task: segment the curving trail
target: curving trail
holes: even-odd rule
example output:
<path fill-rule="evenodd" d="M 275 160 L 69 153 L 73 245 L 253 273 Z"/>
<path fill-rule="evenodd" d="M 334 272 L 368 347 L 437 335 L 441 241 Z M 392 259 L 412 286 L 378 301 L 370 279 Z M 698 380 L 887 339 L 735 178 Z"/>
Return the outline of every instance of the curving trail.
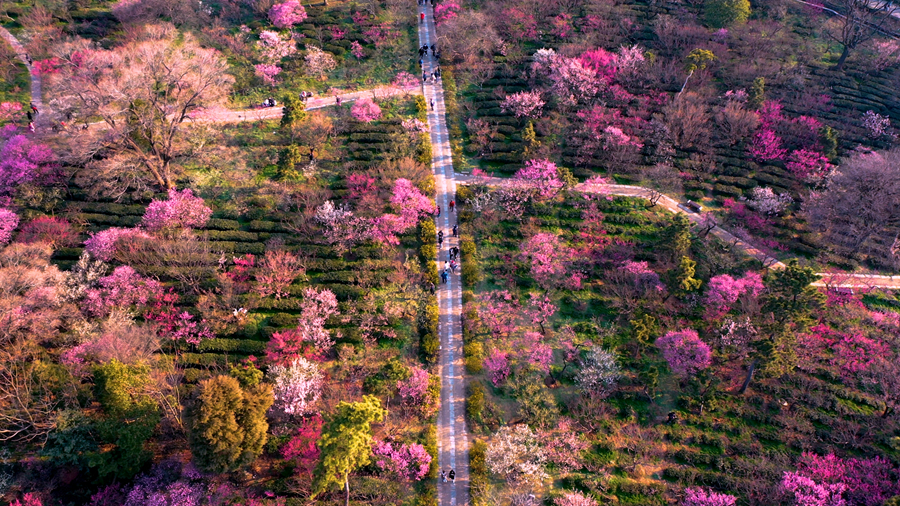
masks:
<path fill-rule="evenodd" d="M 40 111 L 35 120 L 35 125 L 42 125 L 46 124 L 49 117 L 50 110 L 43 105 L 42 98 L 42 87 L 40 74 L 35 72 L 28 60 L 26 51 L 16 37 L 4 27 L 0 26 L 0 36 L 10 44 L 16 53 L 17 57 L 26 67 L 30 75 L 31 87 L 31 103 Z"/>
<path fill-rule="evenodd" d="M 823 278 L 811 286 L 838 288 L 857 288 L 861 289 L 876 288 L 900 289 L 900 276 L 868 274 L 838 273 L 817 273 Z M 786 268 L 785 264 L 744 240 L 740 239 L 721 227 L 717 226 L 710 230 L 710 233 L 724 242 L 730 244 L 756 259 L 768 268 L 781 269 Z M 574 187 L 581 192 L 642 198 L 649 200 L 655 196 L 653 190 L 640 186 L 605 184 L 591 184 L 580 183 Z M 674 199 L 662 194 L 657 202 L 659 206 L 673 213 L 684 213 L 692 222 L 700 224 L 702 215 L 688 210 Z M 492 177 L 484 178 L 465 175 L 456 175 L 461 184 L 477 183 L 498 186 L 506 184 L 510 179 Z"/>
<path fill-rule="evenodd" d="M 465 420 L 465 383 L 461 326 L 461 280 L 458 268 L 456 273 L 451 273 L 448 284 L 441 284 L 437 293 L 439 309 L 439 332 L 441 344 L 438 367 L 441 378 L 441 398 L 437 430 L 439 449 L 438 462 L 441 469 L 447 471 L 453 469 L 456 474 L 455 481 L 444 483 L 438 482 L 438 503 L 443 506 L 453 506 L 469 504 L 468 480 L 468 451 L 469 443 Z M 444 231 L 445 237 L 443 248 L 438 251 L 437 265 L 439 271 L 443 269 L 449 247 L 458 246 L 458 240 L 452 236 L 451 229 L 457 222 L 455 212 L 449 212 L 449 202 L 455 200 L 456 185 L 446 121 L 441 79 L 422 86 L 427 103 L 434 102 L 434 107 L 427 115 L 433 149 L 433 168 L 436 185 L 436 202 L 442 212 L 436 219 L 436 229 Z M 425 13 L 425 23 L 420 23 L 419 32 L 420 45 L 430 45 L 436 42 L 431 6 L 419 6 L 419 13 Z M 424 70 L 430 74 L 438 64 L 432 54 L 424 58 Z"/>

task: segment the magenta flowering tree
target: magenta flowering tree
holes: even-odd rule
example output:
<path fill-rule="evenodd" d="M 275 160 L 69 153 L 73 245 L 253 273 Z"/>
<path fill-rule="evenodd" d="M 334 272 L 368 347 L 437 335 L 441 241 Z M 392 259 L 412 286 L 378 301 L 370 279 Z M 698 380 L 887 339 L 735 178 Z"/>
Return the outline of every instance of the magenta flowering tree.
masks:
<path fill-rule="evenodd" d="M 263 80 L 267 85 L 275 86 L 277 83 L 276 77 L 281 73 L 282 69 L 277 65 L 262 63 L 254 66 L 255 74 Z"/>
<path fill-rule="evenodd" d="M 19 216 L 14 212 L 5 208 L 0 208 L 0 246 L 3 246 L 10 242 L 13 233 L 19 223 Z"/>
<path fill-rule="evenodd" d="M 296 357 L 287 365 L 275 364 L 269 367 L 267 374 L 272 382 L 275 402 L 274 406 L 280 409 L 286 414 L 298 416 L 302 416 L 316 412 L 314 406 L 320 397 L 324 376 L 317 364 L 302 357 Z"/>
<path fill-rule="evenodd" d="M 556 164 L 545 159 L 527 160 L 524 168 L 518 170 L 514 175 L 515 179 L 525 183 L 536 190 L 538 195 L 542 199 L 552 198 L 565 186 L 559 176 Z"/>
<path fill-rule="evenodd" d="M 496 349 L 494 349 L 485 359 L 483 364 L 484 368 L 487 372 L 490 379 L 494 386 L 499 386 L 505 382 L 510 373 L 509 354 Z"/>
<path fill-rule="evenodd" d="M 351 44 L 350 51 L 353 56 L 359 60 L 361 60 L 365 55 L 364 49 L 361 44 L 357 41 L 353 41 Z"/>
<path fill-rule="evenodd" d="M 563 105 L 575 105 L 579 102 L 589 102 L 603 89 L 603 82 L 594 70 L 584 66 L 578 58 L 570 58 L 556 55 L 549 60 L 549 78 L 552 84 L 551 92 Z"/>
<path fill-rule="evenodd" d="M 671 370 L 678 376 L 685 378 L 692 376 L 711 365 L 712 359 L 710 347 L 700 339 L 696 331 L 692 329 L 685 329 L 680 331 L 671 331 L 656 340 L 656 346 L 660 348 Z"/>
<path fill-rule="evenodd" d="M 583 65 L 595 71 L 600 78 L 604 79 L 608 82 L 613 82 L 616 76 L 618 69 L 618 59 L 617 55 L 602 48 L 597 48 L 592 50 L 586 51 L 579 56 L 579 59 Z"/>
<path fill-rule="evenodd" d="M 86 311 L 95 316 L 105 316 L 114 309 L 130 309 L 140 307 L 145 307 L 162 292 L 162 286 L 158 281 L 141 276 L 132 267 L 123 265 L 115 268 L 113 273 L 98 280 L 98 287 L 86 290 L 83 306 Z"/>
<path fill-rule="evenodd" d="M 706 489 L 698 487 L 690 487 L 685 490 L 685 498 L 681 504 L 683 506 L 735 506 L 736 502 L 736 497 L 731 495 L 719 493 Z"/>
<path fill-rule="evenodd" d="M 54 166 L 54 155 L 51 149 L 45 145 L 36 143 L 23 135 L 15 135 L 8 140 L 0 151 L 0 196 L 7 196 L 13 193 L 18 186 L 32 182 L 41 177 L 49 175 Z"/>
<path fill-rule="evenodd" d="M 434 9 L 434 18 L 436 24 L 440 24 L 457 17 L 460 10 L 460 6 L 452 0 L 440 2 Z"/>
<path fill-rule="evenodd" d="M 84 244 L 87 252 L 97 259 L 102 261 L 107 262 L 113 259 L 117 250 L 117 245 L 124 241 L 132 241 L 136 239 L 151 239 L 151 236 L 141 229 L 134 228 L 132 229 L 114 227 L 93 234 Z"/>
<path fill-rule="evenodd" d="M 142 219 L 142 225 L 152 232 L 165 229 L 184 228 L 188 229 L 204 227 L 208 222 L 212 214 L 212 210 L 206 206 L 202 198 L 194 196 L 192 190 L 188 189 L 180 191 L 171 188 L 168 192 L 168 201 L 153 200 L 148 206 Z"/>
<path fill-rule="evenodd" d="M 573 256 L 571 248 L 562 243 L 558 235 L 549 233 L 539 233 L 526 240 L 520 247 L 520 254 L 522 258 L 529 262 L 531 275 L 540 286 L 546 290 L 561 286 L 567 282 L 566 272 Z"/>
<path fill-rule="evenodd" d="M 316 444 L 321 437 L 323 421 L 322 417 L 318 415 L 304 418 L 300 423 L 296 434 L 281 450 L 282 456 L 287 460 L 293 461 L 297 467 L 297 471 L 303 473 L 308 477 L 312 477 L 312 472 L 319 458 L 320 452 Z"/>
<path fill-rule="evenodd" d="M 839 497 L 824 495 L 843 501 L 848 505 L 879 506 L 889 499 L 900 494 L 900 471 L 892 465 L 890 461 L 881 457 L 862 459 L 855 458 L 843 459 L 833 454 L 821 456 L 805 451 L 800 459 L 796 473 L 785 473 L 785 479 L 791 483 L 803 485 L 795 488 L 812 496 L 821 496 L 823 492 L 833 492 L 840 488 L 844 489 Z M 789 490 L 793 491 L 783 480 L 783 485 Z M 797 475 L 789 480 L 787 474 Z M 804 478 L 814 483 L 809 483 Z"/>
<path fill-rule="evenodd" d="M 849 506 L 847 501 L 841 496 L 846 489 L 846 485 L 842 483 L 828 484 L 830 483 L 818 483 L 809 477 L 793 472 L 786 472 L 783 477 L 781 485 L 783 489 L 790 493 L 794 496 L 796 506 Z"/>
<path fill-rule="evenodd" d="M 743 278 L 735 279 L 731 276 L 726 274 L 714 276 L 709 282 L 707 293 L 704 299 L 708 318 L 718 318 L 731 310 L 732 306 L 742 295 L 746 294 L 752 298 L 758 297 L 762 292 L 764 288 L 761 276 L 754 272 L 747 272 Z"/>
<path fill-rule="evenodd" d="M 761 161 L 780 160 L 785 156 L 786 150 L 782 148 L 782 140 L 771 128 L 764 127 L 755 134 L 753 141 L 749 148 L 749 153 L 756 159 Z"/>
<path fill-rule="evenodd" d="M 410 444 L 401 444 L 382 441 L 375 441 L 372 450 L 375 460 L 375 464 L 384 472 L 392 476 L 411 481 L 418 481 L 424 478 L 429 471 L 432 458 L 422 445 L 416 443 Z"/>
<path fill-rule="evenodd" d="M 351 108 L 351 115 L 358 121 L 368 123 L 379 119 L 381 115 L 381 109 L 371 98 L 363 97 L 356 101 Z"/>
<path fill-rule="evenodd" d="M 401 223 L 405 230 L 417 224 L 420 218 L 433 215 L 436 210 L 436 207 L 432 200 L 423 194 L 410 180 L 403 178 L 398 178 L 394 184 L 393 191 L 390 202 L 399 212 Z"/>
<path fill-rule="evenodd" d="M 540 294 L 530 293 L 528 305 L 523 309 L 523 314 L 531 323 L 540 327 L 542 333 L 546 335 L 545 324 L 555 313 L 558 308 L 551 300 L 549 296 L 545 294 L 539 295 Z"/>
<path fill-rule="evenodd" d="M 289 0 L 285 2 L 273 5 L 268 12 L 268 17 L 274 26 L 280 29 L 290 28 L 302 22 L 307 18 L 307 14 L 304 8 L 298 0 Z"/>
<path fill-rule="evenodd" d="M 533 91 L 521 91 L 513 94 L 507 95 L 501 103 L 500 107 L 505 112 L 512 112 L 516 118 L 536 118 L 540 117 L 545 102 L 542 100 L 540 91 L 535 90 Z"/>
<path fill-rule="evenodd" d="M 820 180 L 829 173 L 832 167 L 827 157 L 816 151 L 804 149 L 800 149 L 792 152 L 789 157 L 785 167 L 799 179 L 804 180 Z"/>

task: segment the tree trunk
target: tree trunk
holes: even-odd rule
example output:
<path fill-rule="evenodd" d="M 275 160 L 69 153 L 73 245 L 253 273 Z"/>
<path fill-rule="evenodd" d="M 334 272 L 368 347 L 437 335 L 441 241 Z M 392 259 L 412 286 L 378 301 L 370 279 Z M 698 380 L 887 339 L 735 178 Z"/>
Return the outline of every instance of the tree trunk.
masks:
<path fill-rule="evenodd" d="M 884 411 L 881 416 L 882 419 L 886 419 L 891 413 L 892 412 L 892 408 L 890 406 L 886 401 L 885 403 L 885 407 Z"/>
<path fill-rule="evenodd" d="M 758 364 L 758 360 L 754 360 L 749 367 L 747 375 L 743 384 L 741 388 L 738 393 L 741 395 L 743 395 L 749 386 L 752 380 L 753 375 Z"/>
<path fill-rule="evenodd" d="M 350 501 L 349 480 L 349 476 L 345 474 L 345 490 L 346 494 L 345 499 L 345 506 L 349 506 L 350 504 L 349 499 Z"/>
<path fill-rule="evenodd" d="M 841 55 L 834 69 L 837 70 L 842 70 L 846 60 L 849 55 L 850 50 L 848 46 L 844 45 Z"/>

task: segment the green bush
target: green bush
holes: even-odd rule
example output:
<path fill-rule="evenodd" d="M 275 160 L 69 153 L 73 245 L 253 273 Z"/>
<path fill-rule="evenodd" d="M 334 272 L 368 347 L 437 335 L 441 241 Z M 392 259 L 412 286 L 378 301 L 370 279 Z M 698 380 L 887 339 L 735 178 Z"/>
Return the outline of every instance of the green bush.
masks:
<path fill-rule="evenodd" d="M 466 405 L 467 416 L 473 420 L 480 420 L 484 405 L 484 390 L 482 384 L 479 382 L 474 382 L 469 385 L 469 394 L 467 398 Z"/>
<path fill-rule="evenodd" d="M 236 230 L 208 230 L 206 233 L 210 241 L 226 241 L 249 242 L 255 242 L 259 240 L 258 234 L 251 232 Z"/>
<path fill-rule="evenodd" d="M 420 95 L 416 95 L 414 100 L 417 113 L 417 118 L 423 122 L 427 122 L 428 105 L 424 96 Z"/>
<path fill-rule="evenodd" d="M 240 228 L 240 224 L 237 220 L 224 219 L 220 219 L 214 218 L 210 219 L 206 227 L 207 230 L 237 230 Z"/>
<path fill-rule="evenodd" d="M 214 472 L 225 472 L 237 469 L 255 460 L 262 452 L 267 439 L 268 424 L 266 420 L 266 412 L 274 401 L 271 387 L 262 385 L 244 390 L 234 377 L 220 375 L 200 383 L 193 403 L 188 410 L 188 425 L 190 429 L 190 440 L 194 458 L 200 466 Z"/>
<path fill-rule="evenodd" d="M 433 152 L 429 134 L 423 132 L 418 134 L 418 143 L 416 151 L 416 160 L 420 163 L 427 166 L 431 164 L 433 157 Z"/>
<path fill-rule="evenodd" d="M 475 341 L 464 344 L 464 352 L 466 369 L 469 374 L 478 374 L 482 371 L 484 358 L 484 353 L 482 343 Z"/>
<path fill-rule="evenodd" d="M 250 355 L 257 355 L 263 353 L 266 347 L 266 342 L 262 341 L 242 339 L 228 339 L 216 338 L 202 341 L 197 349 L 202 352 L 210 351 L 221 352 L 237 352 Z"/>
<path fill-rule="evenodd" d="M 485 506 L 487 503 L 486 496 L 488 481 L 488 471 L 486 461 L 486 454 L 487 446 L 483 441 L 476 439 L 472 443 L 469 453 L 470 489 L 470 495 L 473 506 Z"/>
<path fill-rule="evenodd" d="M 436 302 L 433 301 L 425 303 L 420 311 L 419 320 L 420 348 L 422 356 L 426 363 L 432 364 L 436 362 L 440 345 L 440 339 L 438 330 L 439 318 L 439 309 Z"/>
<path fill-rule="evenodd" d="M 704 14 L 706 22 L 711 28 L 721 28 L 743 23 L 747 21 L 751 8 L 749 0 L 706 0 L 704 3 Z"/>
<path fill-rule="evenodd" d="M 424 219 L 419 221 L 419 240 L 421 244 L 419 250 L 419 255 L 424 274 L 426 280 L 437 285 L 439 281 L 439 276 L 436 261 L 437 257 L 436 234 L 436 229 L 434 223 L 431 219 Z"/>

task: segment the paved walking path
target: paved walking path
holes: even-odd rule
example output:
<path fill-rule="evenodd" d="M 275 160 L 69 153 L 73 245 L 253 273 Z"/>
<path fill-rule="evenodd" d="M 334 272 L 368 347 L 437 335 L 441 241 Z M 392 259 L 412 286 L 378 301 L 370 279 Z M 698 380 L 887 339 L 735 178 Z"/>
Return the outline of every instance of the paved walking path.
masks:
<path fill-rule="evenodd" d="M 439 467 L 446 471 L 455 470 L 456 476 L 455 482 L 438 483 L 438 503 L 443 506 L 453 506 L 469 504 L 468 480 L 468 439 L 465 420 L 465 383 L 461 331 L 461 281 L 458 268 L 456 273 L 451 274 L 449 283 L 440 285 L 438 300 L 440 312 L 439 329 L 441 344 L 439 363 L 439 373 L 441 377 L 441 403 L 438 417 Z M 428 120 L 433 148 L 433 167 L 437 189 L 436 202 L 441 208 L 441 215 L 436 218 L 436 229 L 444 231 L 445 241 L 436 258 L 439 271 L 443 269 L 449 247 L 458 246 L 457 238 L 450 237 L 452 226 L 457 223 L 455 212 L 449 212 L 449 202 L 455 200 L 456 186 L 446 121 L 442 86 L 439 81 L 423 85 L 424 96 L 429 104 L 434 100 L 434 110 L 429 112 Z M 420 24 L 419 33 L 420 45 L 431 45 L 436 43 L 432 14 L 433 8 L 429 6 L 419 6 L 419 13 L 426 13 L 426 23 Z M 424 58 L 426 72 L 431 73 L 436 65 L 435 59 L 430 55 Z"/>
<path fill-rule="evenodd" d="M 673 198 L 665 195 L 660 196 L 652 190 L 638 186 L 607 184 L 591 184 L 579 183 L 574 188 L 582 192 L 643 198 L 649 200 L 658 196 L 657 205 L 673 213 L 683 213 L 693 222 L 705 229 L 701 224 L 702 218 L 700 214 L 687 210 Z M 868 274 L 838 273 L 819 273 L 822 279 L 811 286 L 850 288 L 881 288 L 900 289 L 900 275 L 895 276 Z M 717 225 L 710 230 L 710 234 L 735 247 L 761 262 L 766 267 L 777 269 L 786 268 L 785 264 L 745 241 L 739 238 Z M 478 183 L 499 186 L 507 183 L 510 179 L 493 177 L 476 177 L 460 174 L 455 177 L 462 184 Z"/>
<path fill-rule="evenodd" d="M 268 108 L 251 108 L 239 110 L 224 109 L 213 109 L 192 114 L 191 121 L 198 122 L 233 123 L 248 121 L 256 121 L 281 118 L 283 111 L 282 106 Z M 380 100 L 392 96 L 402 94 L 411 94 L 415 95 L 422 94 L 422 90 L 418 88 L 401 88 L 389 86 L 343 93 L 336 95 L 341 97 L 342 104 L 351 103 L 365 96 Z M 336 105 L 335 95 L 313 97 L 306 101 L 306 110 L 312 110 Z"/>
<path fill-rule="evenodd" d="M 46 123 L 45 119 L 49 117 L 50 110 L 43 105 L 42 100 L 42 90 L 40 74 L 33 71 L 32 65 L 28 62 L 27 55 L 24 48 L 15 36 L 4 27 L 0 26 L 0 36 L 8 42 L 13 48 L 19 60 L 24 63 L 29 73 L 31 82 L 31 103 L 38 109 L 39 113 L 35 119 L 35 125 L 42 125 Z"/>

